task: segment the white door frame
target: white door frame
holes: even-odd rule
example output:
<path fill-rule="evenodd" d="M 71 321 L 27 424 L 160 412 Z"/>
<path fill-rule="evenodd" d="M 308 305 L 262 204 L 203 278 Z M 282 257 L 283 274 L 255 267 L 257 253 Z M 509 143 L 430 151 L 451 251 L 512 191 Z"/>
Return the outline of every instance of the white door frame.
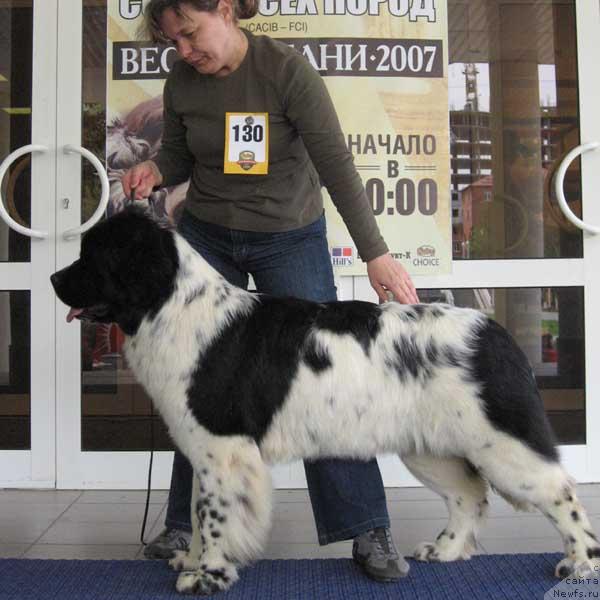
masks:
<path fill-rule="evenodd" d="M 31 259 L 29 263 L 0 263 L 1 290 L 30 290 L 31 299 L 31 450 L 0 451 L 0 487 L 55 487 L 55 396 L 54 331 L 54 294 L 48 279 L 55 266 L 54 237 L 50 235 L 45 239 L 31 239 Z M 33 4 L 32 103 L 32 128 L 31 143 L 47 146 L 48 152 L 31 154 L 31 228 L 51 232 L 55 229 L 54 212 L 56 108 L 56 29 L 48 25 L 55 22 L 57 0 L 37 0 Z"/>
<path fill-rule="evenodd" d="M 79 248 L 79 241 L 64 241 L 59 233 L 80 223 L 80 157 L 62 154 L 64 144 L 79 144 L 81 139 L 81 0 L 61 0 L 59 10 L 56 0 L 36 1 L 35 38 L 42 52 L 34 52 L 34 82 L 46 82 L 41 89 L 56 89 L 56 118 L 52 112 L 53 100 L 38 93 L 34 98 L 34 142 L 51 144 L 56 130 L 56 155 L 34 158 L 33 197 L 39 200 L 50 188 L 57 214 L 35 201 L 34 222 L 37 227 L 47 226 L 56 232 L 56 248 L 32 243 L 32 264 L 43 264 L 44 277 L 39 277 L 32 267 L 9 266 L 12 289 L 31 289 L 36 326 L 49 327 L 38 334 L 32 331 L 32 452 L 0 453 L 0 466 L 15 458 L 15 480 L 24 473 L 20 485 L 51 485 L 55 474 L 58 488 L 145 488 L 148 463 L 148 452 L 81 452 L 81 384 L 79 324 L 65 324 L 66 307 L 53 299 L 46 275 L 50 265 L 60 268 L 76 258 Z M 417 278 L 416 285 L 424 288 L 585 286 L 587 445 L 563 446 L 561 451 L 568 468 L 579 481 L 600 481 L 600 464 L 593 459 L 600 454 L 600 436 L 594 435 L 593 424 L 600 421 L 600 370 L 594 368 L 600 349 L 593 344 L 592 332 L 600 330 L 600 315 L 594 315 L 594 307 L 600 305 L 600 277 L 595 274 L 595 266 L 600 264 L 600 236 L 584 235 L 584 259 L 467 261 L 455 262 L 452 276 Z M 600 141 L 600 119 L 594 100 L 600 96 L 595 60 L 600 19 L 598 2 L 577 1 L 577 12 L 581 142 Z M 600 151 L 582 156 L 584 220 L 600 226 L 600 203 L 594 202 L 593 191 L 600 189 Z M 415 481 L 394 457 L 381 457 L 380 462 L 386 485 L 416 485 Z M 281 487 L 305 486 L 304 474 L 300 462 L 274 469 L 275 485 Z M 341 285 L 342 298 L 376 299 L 365 277 L 343 278 Z M 157 452 L 152 487 L 168 488 L 172 452 Z M 48 366 L 54 342 L 56 346 L 56 379 Z M 56 419 L 56 464 L 54 438 L 54 385 L 57 400 Z M 48 25 L 58 15 L 58 31 L 50 31 Z M 57 76 L 55 88 L 46 84 L 53 74 Z M 63 197 L 71 200 L 69 210 L 62 206 Z M 52 48 L 57 50 L 58 73 Z M 56 336 L 51 330 L 56 318 Z M 48 376 L 39 377 L 46 369 Z M 30 464 L 27 478 L 26 461 Z"/>
<path fill-rule="evenodd" d="M 598 268 L 600 264 L 600 234 L 594 235 L 584 232 L 584 273 L 585 333 L 586 429 L 586 450 L 580 464 L 585 471 L 584 477 L 589 481 L 600 482 L 600 434 L 600 371 L 598 367 L 600 355 L 600 344 L 594 343 L 593 334 L 600 331 L 600 315 L 596 309 L 600 304 L 600 276 Z M 597 105 L 600 94 L 600 85 L 597 60 L 598 40 L 600 36 L 600 2 L 577 1 L 578 54 L 581 143 L 596 141 L 600 142 L 600 116 Z M 600 226 L 600 203 L 597 198 L 600 188 L 600 149 L 581 156 L 582 180 L 583 220 L 592 225 Z"/>

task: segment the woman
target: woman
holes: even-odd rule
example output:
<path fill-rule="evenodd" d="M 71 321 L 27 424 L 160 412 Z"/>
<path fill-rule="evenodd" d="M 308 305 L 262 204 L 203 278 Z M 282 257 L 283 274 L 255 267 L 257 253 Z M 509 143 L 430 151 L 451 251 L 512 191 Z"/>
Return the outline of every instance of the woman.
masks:
<path fill-rule="evenodd" d="M 256 15 L 258 0 L 149 0 L 144 16 L 153 40 L 174 43 L 182 60 L 175 63 L 164 88 L 164 128 L 161 149 L 154 160 L 138 164 L 122 177 L 124 192 L 142 200 L 156 187 L 171 186 L 191 179 L 184 212 L 177 229 L 230 282 L 246 288 L 250 272 L 259 292 L 300 297 L 320 302 L 336 300 L 324 220 L 320 182 L 326 186 L 367 266 L 369 278 L 381 301 L 385 301 L 388 289 L 400 302 L 419 302 L 409 274 L 391 257 L 381 236 L 329 96 L 321 78 L 300 54 L 283 44 L 265 36 L 254 36 L 238 26 L 238 20 Z M 392 542 L 382 480 L 375 459 L 369 462 L 327 460 L 304 463 L 320 544 L 353 538 L 353 556 L 367 575 L 380 581 L 394 581 L 408 572 L 408 565 L 397 553 Z M 165 558 L 189 540 L 192 469 L 186 459 L 176 451 L 165 529 L 146 549 L 146 556 Z M 251 150 L 243 150 L 244 133 Z"/>

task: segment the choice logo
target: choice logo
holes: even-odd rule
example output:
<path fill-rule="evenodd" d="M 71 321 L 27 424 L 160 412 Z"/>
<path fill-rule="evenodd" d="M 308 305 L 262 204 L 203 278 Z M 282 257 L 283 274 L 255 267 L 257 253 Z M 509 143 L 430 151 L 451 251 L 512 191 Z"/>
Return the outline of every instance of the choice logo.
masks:
<path fill-rule="evenodd" d="M 434 246 L 428 245 L 423 245 L 417 248 L 417 256 L 413 260 L 413 265 L 416 267 L 437 267 L 440 263 L 440 259 L 436 257 L 436 250 Z"/>
<path fill-rule="evenodd" d="M 433 257 L 436 255 L 436 251 L 434 247 L 429 245 L 422 245 L 424 246 L 420 246 L 417 250 L 417 255 L 421 257 Z"/>

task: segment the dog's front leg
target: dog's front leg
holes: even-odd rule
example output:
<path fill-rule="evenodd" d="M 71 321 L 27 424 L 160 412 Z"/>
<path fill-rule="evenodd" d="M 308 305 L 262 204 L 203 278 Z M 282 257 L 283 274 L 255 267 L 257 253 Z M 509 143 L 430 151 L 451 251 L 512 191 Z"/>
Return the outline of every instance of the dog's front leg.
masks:
<path fill-rule="evenodd" d="M 201 559 L 206 547 L 206 538 L 202 531 L 202 511 L 200 507 L 204 500 L 199 504 L 200 494 L 200 488 L 204 489 L 204 485 L 200 483 L 200 478 L 195 472 L 193 478 L 191 504 L 190 506 L 191 512 L 192 536 L 188 550 L 179 550 L 175 551 L 174 556 L 169 562 L 170 566 L 177 571 L 195 571 L 199 569 L 201 565 Z"/>
<path fill-rule="evenodd" d="M 225 551 L 219 539 L 224 534 L 223 527 L 217 527 L 216 523 L 224 525 L 227 519 L 226 515 L 220 512 L 217 507 L 223 504 L 223 490 L 212 484 L 222 478 L 207 468 L 202 468 L 200 477 L 195 471 L 192 491 L 191 512 L 192 536 L 188 551 L 178 551 L 169 564 L 176 570 L 182 571 L 178 578 L 176 587 L 179 592 L 190 594 L 211 594 L 227 589 L 238 580 L 237 564 Z"/>
<path fill-rule="evenodd" d="M 177 590 L 184 593 L 209 594 L 229 588 L 238 578 L 238 567 L 256 558 L 262 549 L 267 538 L 270 524 L 271 504 L 271 485 L 269 472 L 262 460 L 256 444 L 252 441 L 241 437 L 220 437 L 212 439 L 210 446 L 201 449 L 188 456 L 196 473 L 191 507 L 193 533 L 189 551 L 172 559 L 171 566 L 182 571 L 177 582 Z"/>

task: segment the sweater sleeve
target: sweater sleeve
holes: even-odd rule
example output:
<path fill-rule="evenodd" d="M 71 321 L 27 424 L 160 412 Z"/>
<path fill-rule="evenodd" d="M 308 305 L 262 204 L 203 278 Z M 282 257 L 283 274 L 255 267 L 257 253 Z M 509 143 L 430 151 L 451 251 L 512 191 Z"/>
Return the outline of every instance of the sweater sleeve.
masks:
<path fill-rule="evenodd" d="M 163 178 L 162 187 L 167 187 L 183 183 L 190 178 L 194 162 L 194 158 L 188 147 L 186 137 L 187 129 L 181 116 L 177 114 L 173 104 L 171 76 L 164 85 L 163 98 L 163 131 L 161 145 L 157 155 L 153 158 Z M 176 70 L 171 74 L 175 76 Z"/>
<path fill-rule="evenodd" d="M 388 248 L 380 232 L 361 179 L 355 167 L 353 156 L 347 148 L 342 130 L 332 101 L 320 74 L 299 54 L 292 54 L 284 63 L 278 80 L 282 88 L 281 92 L 287 116 L 300 135 L 321 180 L 327 189 L 335 206 L 347 227 L 363 261 L 368 261 L 388 252 Z"/>

